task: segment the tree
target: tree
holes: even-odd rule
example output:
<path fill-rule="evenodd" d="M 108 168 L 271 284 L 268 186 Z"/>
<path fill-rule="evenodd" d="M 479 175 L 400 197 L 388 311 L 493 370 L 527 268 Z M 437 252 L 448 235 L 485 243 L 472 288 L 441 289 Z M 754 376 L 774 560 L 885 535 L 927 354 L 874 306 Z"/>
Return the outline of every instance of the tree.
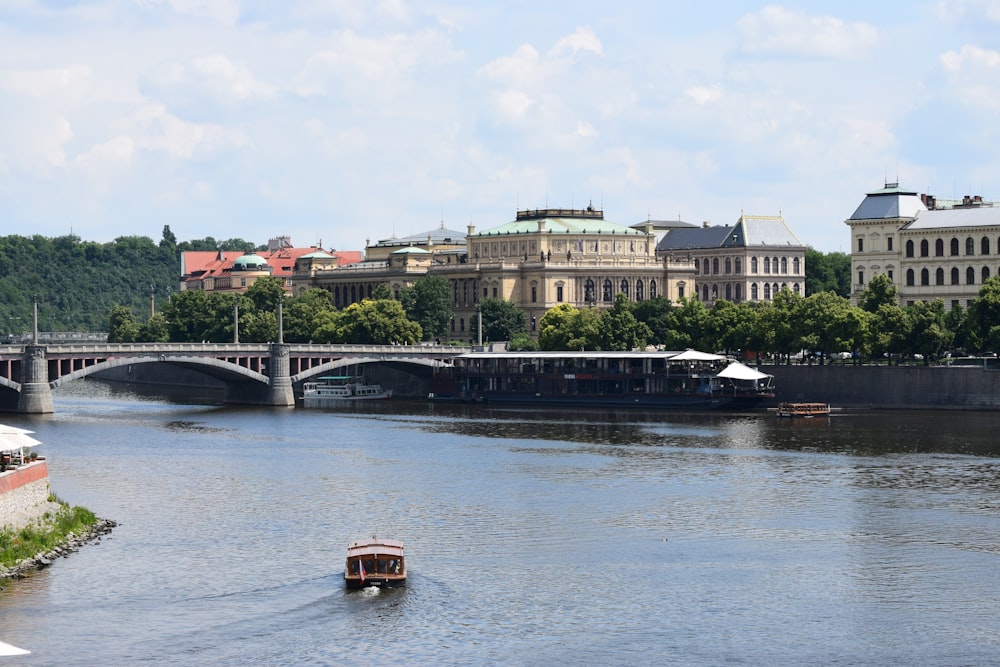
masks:
<path fill-rule="evenodd" d="M 664 345 L 669 349 L 681 349 L 692 348 L 703 349 L 712 348 L 711 335 L 709 329 L 709 316 L 708 311 L 703 303 L 697 299 L 687 297 L 680 299 L 680 307 L 676 310 L 675 319 L 676 324 L 673 344 L 669 341 L 664 341 Z"/>
<path fill-rule="evenodd" d="M 161 343 L 169 341 L 169 330 L 167 321 L 163 314 L 158 312 L 153 314 L 148 321 L 139 327 L 139 331 L 136 340 L 138 342 L 148 342 Z"/>
<path fill-rule="evenodd" d="M 569 342 L 573 335 L 572 322 L 580 311 L 566 302 L 550 309 L 545 314 L 538 323 L 539 329 L 538 345 L 541 350 L 565 350 L 574 349 L 569 346 Z"/>
<path fill-rule="evenodd" d="M 627 296 L 622 293 L 617 293 L 612 308 L 603 312 L 598 326 L 599 342 L 602 350 L 619 351 L 625 351 L 645 348 L 646 342 L 653 334 L 645 323 L 637 321 L 631 310 Z"/>
<path fill-rule="evenodd" d="M 940 298 L 932 301 L 918 301 L 911 307 L 907 308 L 907 314 L 910 320 L 910 337 L 908 343 L 909 352 L 923 355 L 925 364 L 928 364 L 932 357 L 938 357 L 946 349 L 950 347 L 955 335 L 945 327 L 944 304 Z"/>
<path fill-rule="evenodd" d="M 176 237 L 171 230 L 169 225 L 164 225 L 162 232 L 162 238 L 159 245 L 162 248 L 172 250 L 176 248 Z"/>
<path fill-rule="evenodd" d="M 279 305 L 285 297 L 283 280 L 273 276 L 260 277 L 243 293 L 257 311 L 277 313 Z"/>
<path fill-rule="evenodd" d="M 440 276 L 427 275 L 418 279 L 410 286 L 403 289 L 400 295 L 400 299 L 407 314 L 408 318 L 420 324 L 426 340 L 447 336 L 452 315 L 449 282 Z"/>
<path fill-rule="evenodd" d="M 130 307 L 118 305 L 111 308 L 108 341 L 108 343 L 136 342 L 139 335 L 140 328 L 134 317 Z"/>
<path fill-rule="evenodd" d="M 326 289 L 314 288 L 302 292 L 299 296 L 288 298 L 283 313 L 284 341 L 298 343 L 306 343 L 313 340 L 318 318 L 321 313 L 330 312 L 335 312 L 332 300 L 332 295 Z"/>
<path fill-rule="evenodd" d="M 770 350 L 778 354 L 786 356 L 786 360 L 790 363 L 790 355 L 802 349 L 802 331 L 798 324 L 798 307 L 803 297 L 786 289 L 781 289 L 774 297 L 762 314 L 761 321 L 762 325 L 769 334 L 768 338 Z"/>
<path fill-rule="evenodd" d="M 902 353 L 905 348 L 905 343 L 909 336 L 910 320 L 903 309 L 894 304 L 883 304 L 874 315 L 874 323 L 870 330 L 870 345 L 873 357 L 878 358 L 884 355 L 889 358 L 891 364 L 892 355 Z"/>
<path fill-rule="evenodd" d="M 658 346 L 665 346 L 671 349 L 682 349 L 685 345 L 680 348 L 675 347 L 670 344 L 677 338 L 675 309 L 670 300 L 660 296 L 634 303 L 632 310 L 637 320 L 647 325 L 651 332 L 649 342 Z"/>
<path fill-rule="evenodd" d="M 316 331 L 317 342 L 356 344 L 416 344 L 421 338 L 420 325 L 407 319 L 401 303 L 392 299 L 374 300 L 366 299 L 359 303 L 354 303 L 338 313 L 321 314 L 318 320 L 319 325 Z"/>
<path fill-rule="evenodd" d="M 851 289 L 851 279 L 850 275 L 851 261 L 849 254 L 838 252 L 825 254 L 807 246 L 805 253 L 805 286 L 807 295 L 827 291 L 831 291 L 842 297 L 849 297 Z"/>
<path fill-rule="evenodd" d="M 1000 276 L 994 276 L 983 283 L 978 296 L 970 305 L 967 316 L 968 328 L 968 345 L 978 351 L 996 350 L 1000 349 L 1000 295 Z"/>
<path fill-rule="evenodd" d="M 233 336 L 233 299 L 232 295 L 218 292 L 205 292 L 201 290 L 186 290 L 172 295 L 163 309 L 172 342 L 230 342 Z"/>
<path fill-rule="evenodd" d="M 517 334 L 526 333 L 527 329 L 524 312 L 511 301 L 494 298 L 487 298 L 480 301 L 477 315 L 472 320 L 472 331 L 477 331 L 480 316 L 483 323 L 483 339 L 490 341 L 509 341 Z"/>
<path fill-rule="evenodd" d="M 886 274 L 876 274 L 869 282 L 867 287 L 858 299 L 859 306 L 865 310 L 872 313 L 876 313 L 883 304 L 894 305 L 898 304 L 897 292 L 897 288 Z"/>

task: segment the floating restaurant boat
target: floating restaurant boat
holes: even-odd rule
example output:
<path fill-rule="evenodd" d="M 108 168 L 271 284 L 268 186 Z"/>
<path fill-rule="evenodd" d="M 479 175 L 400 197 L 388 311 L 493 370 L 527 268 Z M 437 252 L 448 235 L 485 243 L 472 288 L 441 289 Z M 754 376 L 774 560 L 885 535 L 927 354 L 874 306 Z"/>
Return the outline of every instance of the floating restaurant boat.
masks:
<path fill-rule="evenodd" d="M 762 401 L 774 398 L 773 377 L 725 357 L 689 349 L 675 352 L 476 352 L 455 357 L 454 366 L 436 370 L 431 400 L 548 405 L 589 405 L 613 408 L 626 407 L 650 409 L 735 410 L 757 408 Z"/>
<path fill-rule="evenodd" d="M 819 416 L 829 416 L 831 411 L 829 404 L 823 403 L 794 403 L 784 402 L 777 405 L 776 412 L 777 417 L 782 418 L 809 418 Z"/>
<path fill-rule="evenodd" d="M 308 408 L 313 407 L 323 408 L 337 406 L 349 401 L 381 399 L 392 398 L 392 389 L 384 389 L 380 384 L 366 384 L 363 377 L 351 376 L 322 376 L 315 381 L 303 383 L 303 405 Z"/>
<path fill-rule="evenodd" d="M 373 535 L 371 539 L 350 542 L 348 546 L 346 566 L 344 575 L 346 587 L 356 589 L 370 586 L 381 587 L 394 587 L 404 585 L 407 577 L 404 553 L 404 545 L 402 541 L 379 538 Z"/>

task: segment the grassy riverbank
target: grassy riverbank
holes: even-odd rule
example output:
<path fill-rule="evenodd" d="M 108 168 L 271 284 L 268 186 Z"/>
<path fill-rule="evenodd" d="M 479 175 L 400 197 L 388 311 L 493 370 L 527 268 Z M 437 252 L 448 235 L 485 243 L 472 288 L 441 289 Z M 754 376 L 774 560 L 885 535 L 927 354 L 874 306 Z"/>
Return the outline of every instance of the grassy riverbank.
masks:
<path fill-rule="evenodd" d="M 39 554 L 49 552 L 67 542 L 74 536 L 81 536 L 91 531 L 100 520 L 91 511 L 79 506 L 72 507 L 51 494 L 48 500 L 58 503 L 62 507 L 54 512 L 46 512 L 31 523 L 18 529 L 0 531 L 0 567 L 10 568 L 16 566 L 26 559 L 33 559 Z"/>

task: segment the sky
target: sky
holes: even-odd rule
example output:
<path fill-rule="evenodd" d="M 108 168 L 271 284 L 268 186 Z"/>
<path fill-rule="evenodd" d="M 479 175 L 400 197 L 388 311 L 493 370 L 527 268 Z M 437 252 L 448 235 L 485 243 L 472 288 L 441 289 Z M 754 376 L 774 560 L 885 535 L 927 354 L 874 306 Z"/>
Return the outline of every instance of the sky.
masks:
<path fill-rule="evenodd" d="M 1000 0 L 786 2 L 782 4 L 645 0 L 499 1 L 307 0 L 0 0 L 0 235 L 75 236 L 105 243 L 121 236 L 148 236 L 158 243 L 167 224 L 178 240 L 243 238 L 256 244 L 284 235 L 296 246 L 359 251 L 366 243 L 439 228 L 483 230 L 509 222 L 519 209 L 596 206 L 610 221 L 631 225 L 648 219 L 734 225 L 741 215 L 781 215 L 803 243 L 823 252 L 850 252 L 847 220 L 867 193 L 891 182 L 945 199 L 971 194 L 1000 200 Z"/>

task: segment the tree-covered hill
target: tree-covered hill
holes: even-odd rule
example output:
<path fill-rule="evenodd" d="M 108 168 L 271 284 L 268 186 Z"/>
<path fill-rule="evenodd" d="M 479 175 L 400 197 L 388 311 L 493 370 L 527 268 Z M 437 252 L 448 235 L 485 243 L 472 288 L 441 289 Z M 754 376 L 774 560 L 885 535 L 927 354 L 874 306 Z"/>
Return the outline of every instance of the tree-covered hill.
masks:
<path fill-rule="evenodd" d="M 107 331 L 110 311 L 116 304 L 130 307 L 136 314 L 149 313 L 151 294 L 155 296 L 158 310 L 171 293 L 177 292 L 180 275 L 180 253 L 186 250 L 243 250 L 261 247 L 240 239 L 218 242 L 213 237 L 178 243 L 166 225 L 159 244 L 145 236 L 122 236 L 109 243 L 88 242 L 72 235 L 53 238 L 15 235 L 0 237 L 0 334 L 23 334 L 31 331 L 33 302 L 37 299 L 40 331 L 75 331 L 90 332 Z"/>

